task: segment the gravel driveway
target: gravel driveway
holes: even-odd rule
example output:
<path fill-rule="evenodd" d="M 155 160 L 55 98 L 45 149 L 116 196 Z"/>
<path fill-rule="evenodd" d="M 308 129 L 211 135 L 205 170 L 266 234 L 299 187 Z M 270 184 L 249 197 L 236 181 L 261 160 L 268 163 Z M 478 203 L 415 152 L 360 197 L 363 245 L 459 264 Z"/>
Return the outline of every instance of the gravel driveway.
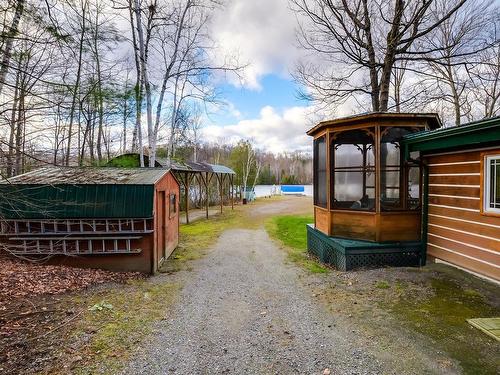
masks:
<path fill-rule="evenodd" d="M 322 374 L 327 367 L 333 374 L 375 374 L 387 372 L 374 357 L 356 345 L 354 340 L 334 321 L 334 317 L 314 301 L 314 296 L 304 286 L 300 279 L 304 275 L 300 269 L 286 263 L 284 253 L 269 238 L 264 229 L 234 229 L 224 232 L 208 256 L 193 262 L 193 271 L 180 273 L 174 276 L 183 279 L 184 287 L 176 305 L 166 318 L 156 326 L 155 332 L 135 354 L 125 370 L 126 374 Z"/>

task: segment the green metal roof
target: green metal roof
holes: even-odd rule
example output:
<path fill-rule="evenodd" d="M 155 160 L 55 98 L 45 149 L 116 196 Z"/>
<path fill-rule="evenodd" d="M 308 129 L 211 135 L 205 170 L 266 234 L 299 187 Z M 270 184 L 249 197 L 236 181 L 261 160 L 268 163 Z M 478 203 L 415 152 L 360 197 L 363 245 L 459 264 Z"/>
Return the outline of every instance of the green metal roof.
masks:
<path fill-rule="evenodd" d="M 167 173 L 168 169 L 150 168 L 133 169 L 117 168 L 65 168 L 54 167 L 44 168 L 9 179 L 0 182 L 0 218 L 7 219 L 59 219 L 82 218 L 147 218 L 153 216 L 154 184 Z"/>
<path fill-rule="evenodd" d="M 74 167 L 44 167 L 9 179 L 9 183 L 14 184 L 95 184 L 100 185 L 113 184 L 128 184 L 145 185 L 154 184 L 166 174 L 170 170 L 165 168 L 118 168 Z"/>
<path fill-rule="evenodd" d="M 483 146 L 500 144 L 500 117 L 493 117 L 495 118 L 486 119 L 469 123 L 463 125 L 431 131 L 416 133 L 405 136 L 402 142 L 404 146 L 407 155 L 413 151 L 429 152 L 434 151 L 442 151 L 457 148 L 469 148 Z"/>

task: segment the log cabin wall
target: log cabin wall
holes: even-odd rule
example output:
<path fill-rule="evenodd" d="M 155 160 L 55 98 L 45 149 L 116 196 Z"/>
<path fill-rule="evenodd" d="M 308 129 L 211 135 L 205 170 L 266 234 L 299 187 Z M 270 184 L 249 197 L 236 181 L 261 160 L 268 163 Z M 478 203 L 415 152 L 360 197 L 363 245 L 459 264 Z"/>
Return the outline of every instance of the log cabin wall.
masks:
<path fill-rule="evenodd" d="M 500 148 L 486 151 L 477 150 L 473 151 L 464 151 L 426 156 L 425 161 L 428 166 L 428 224 L 427 249 L 428 255 L 466 269 L 500 281 L 500 216 L 483 212 L 483 194 L 484 188 L 483 163 L 487 154 L 500 154 Z"/>

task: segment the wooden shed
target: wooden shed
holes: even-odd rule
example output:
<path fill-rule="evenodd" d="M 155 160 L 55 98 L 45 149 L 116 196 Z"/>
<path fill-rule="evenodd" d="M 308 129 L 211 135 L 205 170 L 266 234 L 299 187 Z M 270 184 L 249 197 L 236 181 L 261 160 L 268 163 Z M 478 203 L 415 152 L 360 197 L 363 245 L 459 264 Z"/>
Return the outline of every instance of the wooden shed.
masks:
<path fill-rule="evenodd" d="M 100 268 L 118 271 L 136 271 L 153 274 L 178 245 L 179 219 L 178 205 L 179 197 L 179 184 L 170 169 L 152 168 L 92 168 L 46 167 L 0 182 L 0 192 L 2 196 L 0 203 L 0 239 L 2 251 L 23 257 L 46 258 L 51 262 L 83 267 Z"/>
<path fill-rule="evenodd" d="M 314 225 L 308 226 L 308 249 L 322 259 L 342 270 L 375 265 L 421 265 L 424 259 L 421 238 L 421 165 L 417 162 L 405 162 L 400 143 L 404 136 L 440 127 L 440 120 L 435 114 L 385 113 L 369 113 L 322 122 L 306 133 L 313 137 Z"/>
<path fill-rule="evenodd" d="M 406 159 L 410 161 L 419 159 L 424 163 L 425 175 L 423 218 L 423 238 L 429 256 L 496 280 L 500 280 L 500 116 L 455 127 L 405 136 L 403 142 L 406 152 Z"/>

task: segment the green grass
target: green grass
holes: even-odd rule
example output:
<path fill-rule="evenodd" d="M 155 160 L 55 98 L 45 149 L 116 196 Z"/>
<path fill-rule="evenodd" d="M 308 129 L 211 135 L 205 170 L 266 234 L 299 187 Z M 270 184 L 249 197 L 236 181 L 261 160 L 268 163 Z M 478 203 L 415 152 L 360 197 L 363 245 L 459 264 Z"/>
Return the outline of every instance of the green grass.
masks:
<path fill-rule="evenodd" d="M 148 280 L 137 280 L 116 288 L 94 292 L 88 295 L 81 296 L 76 299 L 77 304 L 86 310 L 74 336 L 77 341 L 79 337 L 90 337 L 81 350 L 83 361 L 71 372 L 81 374 L 108 373 L 117 373 L 139 343 L 152 332 L 153 323 L 167 316 L 169 307 L 180 289 L 179 285 L 166 282 L 152 283 Z M 92 305 L 102 307 L 92 309 Z"/>
<path fill-rule="evenodd" d="M 442 274 L 440 278 L 432 278 L 430 285 L 433 292 L 428 296 L 406 295 L 389 304 L 390 311 L 412 329 L 430 338 L 434 342 L 436 347 L 446 352 L 459 363 L 465 374 L 497 374 L 500 367 L 499 351 L 496 342 L 479 331 L 471 327 L 465 320 L 469 318 L 498 316 L 500 312 L 488 304 L 479 291 L 463 288 L 456 282 L 448 279 Z"/>
<path fill-rule="evenodd" d="M 241 210 L 227 210 L 220 214 L 209 219 L 201 219 L 189 224 L 184 224 L 180 226 L 180 236 L 179 245 L 161 271 L 164 272 L 173 272 L 182 269 L 189 269 L 189 265 L 188 261 L 198 259 L 205 255 L 209 249 L 217 240 L 224 230 L 241 225 L 243 216 Z"/>
<path fill-rule="evenodd" d="M 284 246 L 287 252 L 289 260 L 300 265 L 313 273 L 325 273 L 329 270 L 316 260 L 310 257 L 307 251 L 307 237 L 306 224 L 313 222 L 313 217 L 309 215 L 305 216 L 295 216 L 288 215 L 284 216 L 277 216 L 267 220 L 265 224 L 265 227 L 271 237 L 281 242 Z"/>

